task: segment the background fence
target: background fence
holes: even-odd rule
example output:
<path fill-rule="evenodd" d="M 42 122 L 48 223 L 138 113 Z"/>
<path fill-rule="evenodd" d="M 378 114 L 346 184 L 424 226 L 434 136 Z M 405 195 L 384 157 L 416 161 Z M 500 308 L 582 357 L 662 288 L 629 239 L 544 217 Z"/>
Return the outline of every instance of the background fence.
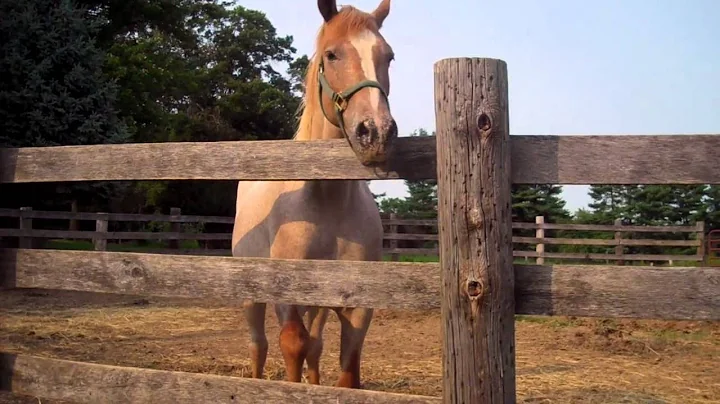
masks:
<path fill-rule="evenodd" d="M 35 211 L 28 207 L 18 209 L 0 209 L 0 218 L 13 219 L 4 221 L 5 228 L 0 228 L 0 237 L 17 239 L 20 246 L 40 248 L 83 249 L 200 255 L 231 256 L 230 245 L 233 217 L 189 215 L 182 215 L 180 208 L 171 208 L 170 215 L 158 214 L 103 213 L 47 211 Z M 513 222 L 513 256 L 528 262 L 531 257 L 539 265 L 543 265 L 547 259 L 568 262 L 631 264 L 670 264 L 696 265 L 700 263 L 719 264 L 715 238 L 707 238 L 703 221 L 691 226 L 641 226 L 623 225 L 619 219 L 612 225 L 545 223 L 543 216 L 537 216 L 535 223 Z M 412 261 L 419 256 L 438 258 L 437 219 L 404 219 L 392 214 L 383 216 L 384 238 L 384 252 L 388 259 L 396 261 Z M 115 231 L 123 222 L 141 223 L 143 231 Z M 227 231 L 209 233 L 202 231 L 206 223 L 225 225 Z M 86 230 L 66 230 L 82 227 Z M 13 242 L 5 242 L 7 247 Z"/>

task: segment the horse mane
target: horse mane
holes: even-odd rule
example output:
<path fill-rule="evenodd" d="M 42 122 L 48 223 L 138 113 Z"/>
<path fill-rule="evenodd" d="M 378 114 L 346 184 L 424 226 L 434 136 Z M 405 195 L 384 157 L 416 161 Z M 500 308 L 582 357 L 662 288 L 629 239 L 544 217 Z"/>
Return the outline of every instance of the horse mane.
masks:
<path fill-rule="evenodd" d="M 329 22 L 322 24 L 316 37 L 315 50 L 309 62 L 304 82 L 305 86 L 305 93 L 298 110 L 300 117 L 299 124 L 292 139 L 307 140 L 311 134 L 315 115 L 320 108 L 319 103 L 319 84 L 317 79 L 321 55 L 318 55 L 330 40 L 349 36 L 367 29 L 378 30 L 375 17 L 352 6 L 344 5 L 339 11 Z"/>

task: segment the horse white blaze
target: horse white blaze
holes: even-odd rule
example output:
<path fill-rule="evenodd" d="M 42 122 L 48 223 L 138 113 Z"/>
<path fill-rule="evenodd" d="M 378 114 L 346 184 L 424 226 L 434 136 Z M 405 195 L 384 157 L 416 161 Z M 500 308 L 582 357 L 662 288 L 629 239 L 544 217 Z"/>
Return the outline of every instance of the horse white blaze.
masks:
<path fill-rule="evenodd" d="M 377 35 L 367 29 L 350 40 L 351 44 L 358 53 L 361 61 L 361 67 L 367 80 L 378 81 L 377 77 L 373 51 L 374 47 L 378 41 Z M 375 88 L 367 88 L 371 91 L 370 101 L 373 109 L 377 110 L 380 102 L 380 90 Z"/>

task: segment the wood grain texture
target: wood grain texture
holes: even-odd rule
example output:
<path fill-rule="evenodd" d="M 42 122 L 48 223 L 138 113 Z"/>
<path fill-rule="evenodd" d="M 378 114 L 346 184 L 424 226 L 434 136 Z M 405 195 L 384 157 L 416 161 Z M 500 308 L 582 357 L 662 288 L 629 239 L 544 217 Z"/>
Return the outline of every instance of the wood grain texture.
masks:
<path fill-rule="evenodd" d="M 552 266 L 515 266 L 516 288 L 515 293 L 517 314 L 524 314 L 603 317 L 653 318 L 672 320 L 720 320 L 720 268 L 704 267 L 681 267 L 661 268 L 645 266 L 556 265 Z"/>
<path fill-rule="evenodd" d="M 343 139 L 303 141 L 252 141 L 153 143 L 114 145 L 67 146 L 10 149 L 0 149 L 0 183 L 64 181 L 135 180 L 268 180 L 295 179 L 300 180 L 323 179 L 436 179 L 436 141 L 434 137 L 402 137 L 397 139 L 397 153 L 388 169 L 370 169 L 361 165 Z M 511 136 L 512 183 L 520 184 L 720 184 L 720 165 L 715 164 L 714 150 L 720 149 L 720 134 L 669 135 L 575 136 Z"/>
<path fill-rule="evenodd" d="M 416 240 L 437 241 L 438 239 L 438 234 L 424 234 L 402 233 L 385 233 L 383 236 L 384 239 L 389 240 Z"/>
<path fill-rule="evenodd" d="M 720 165 L 716 164 L 717 152 L 720 148 L 720 134 L 700 134 L 696 135 L 633 135 L 569 136 L 512 136 L 512 151 L 513 183 L 534 184 L 715 184 L 720 183 Z"/>
<path fill-rule="evenodd" d="M 413 255 L 432 255 L 436 256 L 440 253 L 438 248 L 389 248 L 383 250 L 385 254 Z"/>
<path fill-rule="evenodd" d="M 65 400 L 81 404 L 120 404 L 141 403 L 164 404 L 190 403 L 194 404 L 215 403 L 281 404 L 294 403 L 347 403 L 362 404 L 385 403 L 440 403 L 440 398 L 324 386 L 288 382 L 172 371 L 104 365 L 5 353 L 0 353 L 0 390 L 33 396 L 45 399 Z"/>
<path fill-rule="evenodd" d="M 514 313 L 514 276 L 512 268 L 512 241 L 509 124 L 507 66 L 503 60 L 479 58 L 443 59 L 434 65 L 436 114 L 440 267 L 442 279 L 441 300 L 443 344 L 443 400 L 448 403 L 509 403 L 516 401 Z"/>
<path fill-rule="evenodd" d="M 536 229 L 541 228 L 547 230 L 566 230 L 589 231 L 612 231 L 656 233 L 692 233 L 697 232 L 696 226 L 651 226 L 629 225 L 618 226 L 614 225 L 575 224 L 568 224 L 546 223 L 541 224 L 522 222 L 513 222 L 513 229 Z"/>
<path fill-rule="evenodd" d="M 333 261 L 334 276 L 328 284 L 325 261 L 318 270 L 316 261 L 261 260 L 258 267 L 255 259 L 232 257 L 180 257 L 169 255 L 84 251 L 31 250 L 0 249 L 0 287 L 59 289 L 139 295 L 220 299 L 233 306 L 246 296 L 268 301 L 285 298 L 320 303 L 337 303 L 349 300 L 385 307 L 431 310 L 440 308 L 440 269 L 437 263 L 362 263 Z M 606 316 L 687 320 L 720 320 L 720 267 L 674 267 L 575 265 L 538 266 L 515 265 L 516 314 Z M 366 296 L 378 292 L 381 296 Z M 310 297 L 301 297 L 309 291 Z M 374 281 L 368 277 L 380 277 Z"/>
<path fill-rule="evenodd" d="M 337 307 L 360 307 L 418 309 L 437 307 L 440 281 L 437 265 L 420 263 L 314 260 L 283 260 L 260 258 L 221 257 L 85 251 L 39 250 L 10 250 L 0 250 L 0 266 L 8 279 L 14 279 L 14 286 L 24 288 L 44 288 L 140 295 L 216 299 L 239 305 L 244 298 L 259 302 L 276 302 Z"/>
<path fill-rule="evenodd" d="M 23 229 L 0 229 L 0 237 L 22 237 L 45 238 L 93 239 L 141 240 L 231 240 L 233 234 L 229 233 L 195 233 L 153 232 L 108 232 L 86 231 L 55 230 L 33 229 L 27 230 Z"/>
<path fill-rule="evenodd" d="M 513 254 L 516 257 L 541 257 L 554 259 L 597 260 L 617 260 L 640 261 L 669 261 L 673 260 L 682 261 L 702 261 L 702 256 L 698 255 L 676 255 L 654 254 L 625 254 L 621 255 L 613 254 L 591 253 L 562 253 L 548 252 L 538 253 L 534 251 L 514 251 Z"/>
<path fill-rule="evenodd" d="M 231 216 L 208 216 L 186 215 L 172 216 L 174 215 L 150 214 L 118 213 L 69 212 L 57 211 L 33 211 L 28 212 L 27 217 L 42 219 L 90 220 L 91 221 L 106 219 L 110 221 L 157 221 L 179 223 L 203 222 L 206 223 L 220 223 L 233 224 L 235 219 Z M 8 209 L 0 208 L 0 217 L 19 217 L 20 211 L 16 209 Z"/>
<path fill-rule="evenodd" d="M 563 238 L 513 237 L 513 243 L 532 244 L 538 243 L 560 245 L 585 245 L 608 246 L 696 246 L 700 245 L 700 240 L 672 240 L 650 239 L 585 239 Z"/>
<path fill-rule="evenodd" d="M 383 219 L 383 225 L 404 225 L 408 226 L 412 225 L 417 226 L 437 226 L 437 219 Z"/>
<path fill-rule="evenodd" d="M 386 170 L 369 168 L 362 165 L 344 139 L 301 141 L 286 140 L 201 142 L 181 142 L 45 147 L 10 149 L 0 149 L 0 182 L 92 181 L 103 180 L 299 180 L 326 179 L 419 179 L 430 178 L 435 175 L 435 165 L 434 138 L 401 137 L 395 141 L 395 154 Z"/>

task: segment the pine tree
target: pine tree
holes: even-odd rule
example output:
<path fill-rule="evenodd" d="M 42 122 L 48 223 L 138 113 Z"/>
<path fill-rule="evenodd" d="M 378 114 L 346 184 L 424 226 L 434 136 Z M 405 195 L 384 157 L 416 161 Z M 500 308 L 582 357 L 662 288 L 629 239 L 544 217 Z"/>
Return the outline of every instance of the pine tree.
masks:
<path fill-rule="evenodd" d="M 404 182 L 408 190 L 408 197 L 404 199 L 398 198 L 387 198 L 382 200 L 379 204 L 380 208 L 383 213 L 394 213 L 403 218 L 413 218 L 430 219 L 437 218 L 437 180 L 414 180 L 416 181 L 405 180 Z M 430 136 L 426 130 L 421 128 L 411 133 L 410 136 Z"/>
<path fill-rule="evenodd" d="M 4 72 L 0 85 L 0 147 L 18 147 L 118 143 L 127 140 L 127 132 L 114 107 L 117 87 L 103 75 L 105 53 L 96 47 L 94 37 L 99 27 L 88 17 L 88 11 L 75 7 L 71 0 L 28 0 L 24 1 L 0 0 L 0 56 L 0 71 Z M 12 184 L 3 186 L 0 193 L 9 196 L 1 202 L 6 206 L 24 205 L 39 208 L 69 208 L 72 201 L 80 199 L 87 204 L 106 203 L 112 187 L 106 183 L 75 184 Z"/>
<path fill-rule="evenodd" d="M 95 46 L 93 37 L 99 27 L 86 17 L 86 10 L 75 8 L 71 0 L 28 0 L 24 1 L 0 0 L 0 34 L 4 39 L 0 43 L 0 69 L 4 76 L 0 84 L 0 144 L 7 147 L 94 144 L 123 142 L 126 138 L 126 132 L 114 109 L 116 86 L 103 76 L 104 53 Z"/>
<path fill-rule="evenodd" d="M 565 220 L 570 218 L 570 214 L 565 208 L 565 202 L 560 196 L 562 192 L 562 187 L 557 185 L 514 185 L 512 188 L 512 213 L 514 221 L 523 222 L 535 222 L 535 216 L 543 216 L 546 222 L 550 223 Z"/>
<path fill-rule="evenodd" d="M 612 185 L 590 185 L 589 195 L 592 200 L 587 206 L 593 211 L 592 219 L 595 224 L 611 224 L 617 219 L 628 219 L 630 215 L 628 211 L 628 200 L 632 198 L 634 186 Z"/>

